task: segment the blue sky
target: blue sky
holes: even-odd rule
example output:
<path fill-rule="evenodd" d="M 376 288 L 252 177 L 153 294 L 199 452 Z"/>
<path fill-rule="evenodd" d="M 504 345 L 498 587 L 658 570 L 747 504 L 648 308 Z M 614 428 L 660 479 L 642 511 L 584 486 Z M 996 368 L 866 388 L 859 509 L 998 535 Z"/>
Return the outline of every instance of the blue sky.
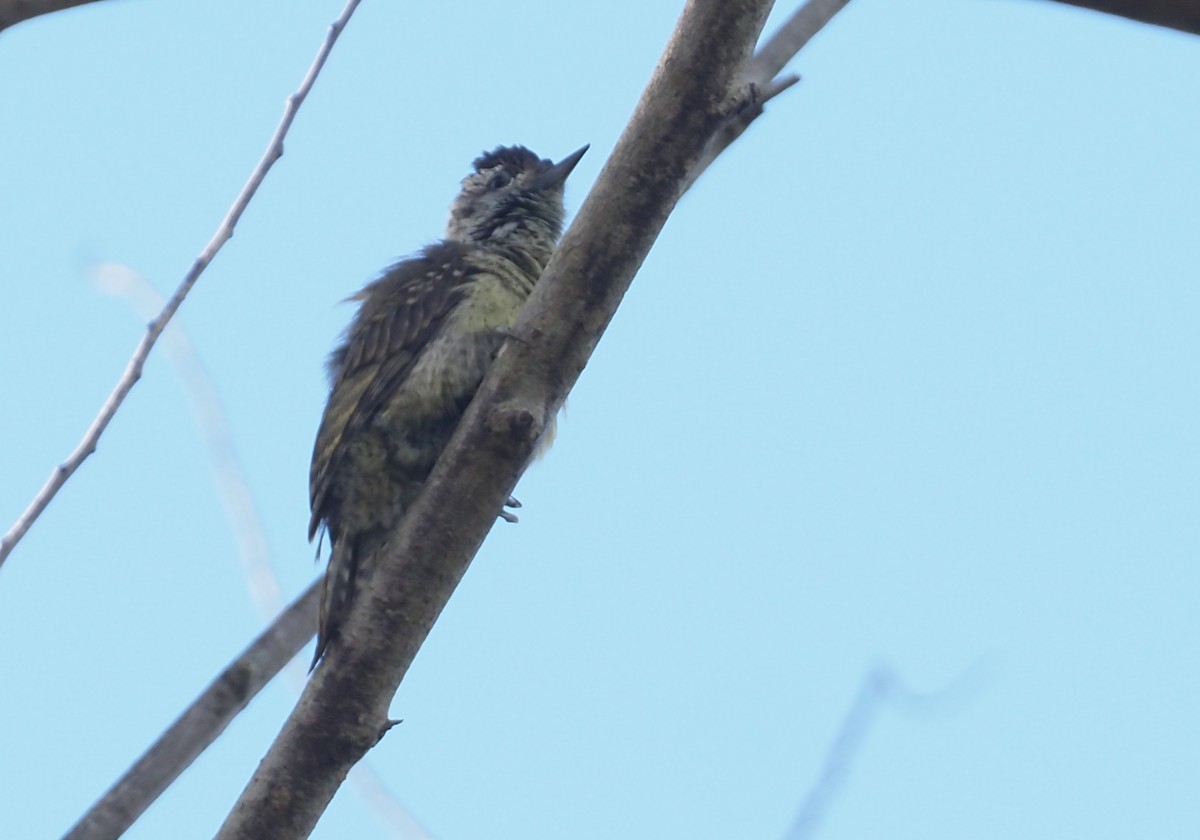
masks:
<path fill-rule="evenodd" d="M 437 838 L 779 838 L 791 821 L 865 673 L 884 662 L 934 701 L 880 711 L 818 835 L 823 838 L 1193 838 L 1200 834 L 1199 411 L 1200 40 L 1043 2 L 853 2 L 791 65 L 805 78 L 702 178 L 673 215 L 571 398 L 555 449 L 522 480 L 522 523 L 496 526 L 397 695 L 391 711 L 405 720 L 368 758 L 387 786 Z M 385 265 L 438 237 L 457 184 L 480 149 L 519 141 L 552 158 L 592 143 L 568 188 L 576 209 L 636 103 L 682 3 L 401 5 L 366 1 L 343 36 L 258 198 L 179 316 L 222 405 L 286 598 L 317 574 L 306 539 L 308 458 L 326 391 L 321 364 L 352 311 L 340 303 Z M 125 0 L 48 16 L 0 34 L 0 220 L 5 307 L 0 518 L 5 529 L 86 428 L 141 335 L 143 319 L 89 282 L 102 263 L 126 265 L 169 294 L 208 239 L 262 151 L 339 3 L 171 4 Z M 57 837 L 261 627 L 189 400 L 166 355 L 158 352 L 101 446 L 1 570 L 0 823 L 12 838 Z M 215 831 L 295 700 L 284 683 L 272 686 L 126 836 L 204 838 Z M 343 788 L 313 837 L 393 837 L 358 794 Z"/>

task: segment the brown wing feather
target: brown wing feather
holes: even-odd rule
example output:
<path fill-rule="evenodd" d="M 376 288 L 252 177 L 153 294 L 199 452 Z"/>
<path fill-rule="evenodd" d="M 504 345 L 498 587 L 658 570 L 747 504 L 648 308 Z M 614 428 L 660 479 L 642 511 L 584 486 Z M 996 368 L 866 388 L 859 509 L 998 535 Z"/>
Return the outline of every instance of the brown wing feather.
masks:
<path fill-rule="evenodd" d="M 310 541 L 327 515 L 327 496 L 342 443 L 378 412 L 407 376 L 423 348 L 436 333 L 442 322 L 462 297 L 463 276 L 460 249 L 451 243 L 442 243 L 427 248 L 420 256 L 397 263 L 355 296 L 363 304 L 348 329 L 343 343 L 331 358 L 331 393 L 315 442 L 310 473 L 310 497 L 312 516 L 309 529 Z"/>

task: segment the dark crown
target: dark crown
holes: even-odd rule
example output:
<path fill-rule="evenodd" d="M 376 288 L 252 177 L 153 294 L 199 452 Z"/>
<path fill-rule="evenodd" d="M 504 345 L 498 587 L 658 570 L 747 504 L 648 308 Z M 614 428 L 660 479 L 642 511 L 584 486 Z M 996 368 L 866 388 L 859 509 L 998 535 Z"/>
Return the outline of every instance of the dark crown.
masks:
<path fill-rule="evenodd" d="M 473 163 L 475 171 L 481 173 L 485 171 L 499 167 L 512 174 L 532 169 L 549 169 L 553 164 L 550 160 L 542 159 L 525 147 L 520 145 L 508 147 L 500 146 L 489 152 L 482 153 Z"/>
<path fill-rule="evenodd" d="M 579 157 L 573 156 L 562 164 L 541 158 L 523 146 L 500 146 L 479 156 L 473 163 L 474 171 L 463 180 L 461 191 L 452 206 L 446 229 L 445 239 L 520 248 L 537 254 L 538 261 L 547 258 L 561 232 L 565 213 L 563 203 L 563 183 Z"/>

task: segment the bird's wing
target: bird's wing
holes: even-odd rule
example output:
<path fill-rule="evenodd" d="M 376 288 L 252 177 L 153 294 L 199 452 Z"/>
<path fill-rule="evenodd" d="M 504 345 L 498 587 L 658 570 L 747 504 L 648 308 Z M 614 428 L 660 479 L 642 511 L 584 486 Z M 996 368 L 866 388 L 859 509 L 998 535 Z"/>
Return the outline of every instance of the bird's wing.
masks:
<path fill-rule="evenodd" d="M 348 331 L 344 342 L 330 359 L 331 391 L 314 447 L 310 476 L 311 519 L 308 538 L 313 538 L 327 513 L 327 497 L 343 442 L 377 413 L 408 375 L 421 352 L 462 297 L 465 278 L 462 260 L 445 244 L 428 248 L 421 256 L 397 263 L 355 297 L 363 303 Z"/>

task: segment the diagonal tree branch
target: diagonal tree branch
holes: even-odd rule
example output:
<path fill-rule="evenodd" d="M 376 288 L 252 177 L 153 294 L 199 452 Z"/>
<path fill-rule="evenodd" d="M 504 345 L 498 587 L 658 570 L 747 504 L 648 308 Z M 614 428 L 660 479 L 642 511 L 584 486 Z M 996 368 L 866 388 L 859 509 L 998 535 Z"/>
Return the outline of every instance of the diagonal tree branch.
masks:
<path fill-rule="evenodd" d="M 0 0 L 0 31 L 19 22 L 38 16 L 87 4 L 96 0 Z"/>
<path fill-rule="evenodd" d="M 122 835 L 145 810 L 224 730 L 270 680 L 305 646 L 315 633 L 320 584 L 318 579 L 284 611 L 234 662 L 218 675 L 202 694 L 64 836 L 63 840 L 112 840 Z"/>
<path fill-rule="evenodd" d="M 707 142 L 744 103 L 747 94 L 742 76 L 770 6 L 769 0 L 691 0 L 685 10 L 634 115 L 513 331 L 521 339 L 507 343 L 418 499 L 390 539 L 371 587 L 361 593 L 336 644 L 313 676 L 297 706 L 217 836 L 220 840 L 307 837 L 352 766 L 391 728 L 387 707 L 416 653 L 504 504 L 546 423 L 563 402 L 682 191 Z"/>
<path fill-rule="evenodd" d="M 185 731 L 192 745 L 186 748 L 171 745 L 174 727 L 160 738 L 81 820 L 74 832 L 95 825 L 100 814 L 141 814 L 163 790 L 136 783 L 133 777 L 143 765 L 153 767 L 168 781 L 174 780 L 227 726 L 244 706 L 220 702 L 221 680 L 217 679 L 201 694 L 180 718 L 192 721 Z M 311 588 L 288 609 L 300 609 L 309 612 L 304 622 L 288 622 L 282 614 L 264 634 L 277 634 L 277 643 L 261 647 L 257 653 L 250 648 L 226 668 L 226 673 L 244 673 L 251 670 L 264 676 L 265 680 L 247 691 L 247 699 L 290 661 L 295 651 L 311 640 L 314 632 L 316 607 Z M 827 22 L 830 16 L 826 5 L 818 0 L 803 7 L 797 14 L 814 21 Z M 89 840 L 117 836 L 113 831 L 103 833 L 83 833 L 68 835 L 69 840 Z M 689 175 L 689 184 L 712 159 L 704 159 Z M 170 759 L 155 756 L 158 752 L 166 752 Z M 797 51 L 804 42 L 792 42 Z M 121 823 L 119 831 L 127 824 Z"/>
<path fill-rule="evenodd" d="M 292 693 L 298 696 L 308 675 L 307 664 L 294 657 L 312 638 L 316 625 L 316 594 L 319 584 L 312 584 L 292 606 L 285 605 L 278 580 L 273 570 L 259 512 L 235 450 L 221 403 L 185 332 L 176 319 L 164 330 L 162 349 L 174 368 L 188 398 L 212 467 L 217 493 L 223 504 L 244 568 L 247 588 L 262 622 L 271 626 L 222 673 L 87 812 L 67 836 L 68 840 L 103 840 L 121 835 L 218 736 L 251 699 L 289 663 L 293 666 L 286 676 Z M 430 840 L 428 833 L 381 781 L 377 772 L 366 761 L 356 766 L 350 780 L 367 805 L 398 838 Z M 124 265 L 101 264 L 93 271 L 93 284 L 101 291 L 124 298 L 140 316 L 150 319 L 163 307 L 163 298 L 138 274 Z"/>
<path fill-rule="evenodd" d="M 267 659 L 258 660 L 265 673 L 272 674 L 277 671 L 290 659 L 292 654 L 284 654 L 280 652 L 282 647 L 296 645 L 297 649 L 311 638 L 312 611 L 316 608 L 311 606 L 312 588 L 289 609 L 307 610 L 309 614 L 306 620 L 308 624 L 306 629 L 296 631 L 294 623 L 285 625 L 283 616 L 263 635 L 284 632 L 284 637 L 290 641 L 278 641 L 274 644 L 265 646 L 262 651 Z M 1200 31 L 1200 3 L 1196 0 L 1187 0 L 1183 2 L 1172 2 L 1135 3 L 1130 7 L 1134 13 L 1139 10 L 1145 12 L 1142 17 L 1132 13 L 1125 15 L 1136 19 L 1143 19 L 1147 22 L 1183 29 L 1187 31 Z M 202 741 L 202 745 L 177 768 L 170 771 L 172 779 L 209 743 L 219 734 L 238 711 L 244 707 L 244 703 L 236 706 L 231 705 L 226 707 L 224 712 L 206 716 L 202 715 L 194 715 L 194 720 L 205 719 L 205 726 L 211 727 L 211 734 L 199 732 L 192 736 Z M 802 33 L 806 30 L 796 18 L 807 15 L 810 21 L 819 21 L 817 29 L 846 4 L 847 0 L 813 0 L 801 9 L 785 27 L 785 29 L 796 23 L 797 31 Z M 750 79 L 761 79 L 765 68 L 776 67 L 767 74 L 767 78 L 783 66 L 790 56 L 784 58 L 780 61 L 772 48 L 780 36 L 776 36 L 761 49 L 750 69 L 746 74 Z M 1057 1 L 1117 14 L 1126 14 L 1116 9 L 1120 4 L 1116 2 L 1077 2 L 1073 0 L 1057 0 Z M 76 3 L 66 3 L 51 9 L 52 3 L 16 2 L 16 6 L 28 7 L 41 6 L 34 14 L 38 14 Z M 226 669 L 226 674 L 245 671 L 250 660 L 246 658 L 250 650 Z M 0 0 L 0 29 L 16 21 L 4 17 L 4 13 L 14 6 L 14 4 Z M 690 175 L 691 180 L 720 153 L 718 148 L 717 153 L 712 154 L 711 158 L 694 167 Z M 797 50 L 803 46 L 812 33 L 797 38 L 793 48 Z M 774 85 L 781 85 L 783 89 L 790 84 L 789 79 L 795 77 L 785 77 L 770 83 Z M 760 104 L 766 101 L 778 92 L 766 87 L 766 96 L 760 95 Z M 219 688 L 222 679 L 218 678 L 206 693 L 206 697 Z M 157 793 L 155 793 L 141 805 L 137 813 L 141 813 Z M 1172 11 L 1178 13 L 1176 22 L 1172 23 L 1167 20 Z M 742 131 L 738 131 L 730 140 L 720 147 L 722 149 L 739 136 Z M 184 713 L 184 717 L 194 714 L 194 708 Z M 7 553 L 6 549 L 0 556 L 0 564 Z M 755 113 L 746 123 L 748 125 L 759 113 Z M 288 632 L 283 630 L 284 626 L 294 628 Z M 343 13 L 342 24 L 349 16 Z M 196 703 L 210 702 L 202 698 Z M 6 547 L 4 543 L 0 543 L 0 550 Z M 262 684 L 271 678 L 268 674 Z M 308 602 L 310 606 L 302 606 L 303 602 Z M 285 657 L 279 661 L 273 661 L 281 656 Z M 336 32 L 329 33 L 336 39 Z M 247 702 L 252 693 L 246 695 Z M 119 782 L 114 789 L 122 786 Z M 86 815 L 80 826 L 87 820 Z M 257 691 L 261 684 L 252 690 Z M 293 101 L 289 100 L 289 109 Z M 351 7 L 358 4 L 352 2 Z M 111 835 L 94 835 L 98 836 L 113 836 Z M 1194 17 L 1188 17 L 1194 12 Z M 80 0 L 81 3 L 89 0 Z"/>
<path fill-rule="evenodd" d="M 769 39 L 758 48 L 748 70 L 749 79 L 759 85 L 765 85 L 775 78 L 798 52 L 843 8 L 848 4 L 849 0 L 811 0 L 796 11 Z"/>
<path fill-rule="evenodd" d="M 160 350 L 172 367 L 187 399 L 212 472 L 217 498 L 222 504 L 242 567 L 248 590 L 261 622 L 265 623 L 280 614 L 285 605 L 284 596 L 271 565 L 270 550 L 260 512 L 234 444 L 232 432 L 217 389 L 201 363 L 190 338 L 177 319 L 167 326 L 160 341 Z M 162 309 L 165 301 L 143 276 L 127 266 L 102 262 L 92 272 L 93 285 L 101 292 L 124 299 L 139 317 L 150 320 Z"/>
<path fill-rule="evenodd" d="M 0 566 L 80 465 L 95 451 L 99 439 L 140 377 L 146 360 L 158 339 L 198 279 L 225 243 L 230 239 L 239 220 L 273 165 L 283 155 L 283 142 L 299 109 L 321 71 L 337 39 L 361 0 L 349 0 L 339 17 L 329 27 L 325 38 L 297 91 L 288 97 L 282 117 L 261 159 L 208 244 L 197 258 L 179 286 L 156 318 L 152 320 L 117 384 L 75 450 L 54 471 L 28 507 L 0 542 Z"/>
<path fill-rule="evenodd" d="M 1057 2 L 1121 17 L 1140 22 L 1178 30 L 1194 34 L 1200 34 L 1200 0 L 1054 0 Z"/>
<path fill-rule="evenodd" d="M 808 0 L 758 49 L 744 72 L 745 81 L 755 87 L 755 94 L 737 118 L 729 120 L 707 145 L 699 163 L 692 169 L 685 187 L 685 192 L 717 157 L 743 134 L 754 120 L 761 116 L 767 103 L 800 81 L 797 75 L 777 76 L 791 59 L 840 11 L 848 4 L 849 0 Z"/>
<path fill-rule="evenodd" d="M 908 715 L 945 713 L 962 704 L 968 691 L 978 688 L 983 671 L 977 662 L 944 687 L 933 691 L 916 691 L 889 665 L 881 664 L 874 667 L 864 676 L 820 767 L 818 775 L 805 794 L 794 819 L 783 840 L 807 840 L 817 836 L 827 812 L 843 785 L 853 762 L 857 759 L 879 713 L 889 706 Z"/>
<path fill-rule="evenodd" d="M 795 819 L 783 840 L 804 840 L 815 836 L 832 799 L 843 783 L 851 762 L 858 754 L 877 713 L 888 698 L 888 691 L 896 678 L 890 668 L 878 665 L 865 675 L 824 758 L 818 777 L 806 793 Z"/>

